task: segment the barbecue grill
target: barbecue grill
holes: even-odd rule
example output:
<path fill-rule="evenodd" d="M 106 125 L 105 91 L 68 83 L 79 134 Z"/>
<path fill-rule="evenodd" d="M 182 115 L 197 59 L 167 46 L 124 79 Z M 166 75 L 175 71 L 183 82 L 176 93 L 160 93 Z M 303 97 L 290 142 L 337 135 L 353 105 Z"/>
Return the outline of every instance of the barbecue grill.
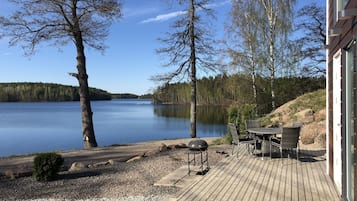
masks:
<path fill-rule="evenodd" d="M 203 175 L 204 174 L 209 170 L 208 155 L 207 148 L 208 150 L 208 144 L 205 140 L 199 139 L 195 139 L 197 140 L 193 140 L 188 143 L 188 147 L 189 149 L 187 153 L 188 161 L 188 175 L 190 175 L 191 171 L 195 171 L 199 174 Z M 196 155 L 200 156 L 196 160 Z M 192 170 L 190 166 L 194 166 Z"/>
<path fill-rule="evenodd" d="M 205 140 L 197 139 L 198 140 L 193 140 L 188 143 L 188 147 L 190 150 L 197 151 L 203 151 L 207 150 L 208 146 L 208 144 Z"/>

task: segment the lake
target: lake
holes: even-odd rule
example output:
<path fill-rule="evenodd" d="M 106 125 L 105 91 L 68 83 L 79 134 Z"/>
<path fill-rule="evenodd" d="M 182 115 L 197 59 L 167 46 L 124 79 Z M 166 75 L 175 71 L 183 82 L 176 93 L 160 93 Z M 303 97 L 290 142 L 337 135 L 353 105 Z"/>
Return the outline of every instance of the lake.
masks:
<path fill-rule="evenodd" d="M 5 156 L 49 151 L 56 150 L 64 150 L 81 149 L 83 145 L 81 129 L 81 118 L 79 102 L 46 102 L 32 103 L 23 102 L 19 103 L 0 103 L 0 156 Z M 111 101 L 92 101 L 93 118 L 96 137 L 99 146 L 107 146 L 115 144 L 123 144 L 163 139 L 186 138 L 190 136 L 189 110 L 189 106 L 161 105 L 152 105 L 150 100 L 124 99 L 116 99 Z M 197 122 L 197 137 L 211 137 L 224 135 L 226 131 L 226 113 L 224 108 L 220 107 L 198 107 L 197 113 L 198 117 Z"/>

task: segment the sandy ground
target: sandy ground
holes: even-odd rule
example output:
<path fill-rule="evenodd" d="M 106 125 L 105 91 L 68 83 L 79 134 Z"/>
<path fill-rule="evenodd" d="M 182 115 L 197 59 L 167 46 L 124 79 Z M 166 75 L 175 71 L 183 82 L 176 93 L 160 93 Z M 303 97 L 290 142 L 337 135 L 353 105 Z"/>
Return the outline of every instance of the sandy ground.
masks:
<path fill-rule="evenodd" d="M 176 148 L 159 150 L 166 146 L 162 146 L 162 143 L 170 147 L 183 143 L 186 144 L 193 139 L 177 139 L 133 144 L 124 146 L 118 146 L 66 152 L 59 153 L 65 158 L 64 171 L 61 172 L 57 180 L 49 182 L 37 182 L 31 175 L 32 164 L 33 156 L 21 156 L 5 158 L 0 158 L 0 200 L 104 200 L 167 200 L 172 197 L 174 197 L 181 188 L 175 187 L 154 186 L 153 184 L 165 176 L 179 168 L 187 164 L 186 148 Z M 231 152 L 231 145 L 217 145 L 209 147 L 209 162 L 212 167 Z M 67 171 L 73 162 L 81 162 L 83 165 L 92 167 L 74 171 Z M 207 142 L 211 142 L 216 138 L 204 138 Z M 126 162 L 131 159 L 133 162 Z M 107 162 L 111 160 L 111 164 Z"/>

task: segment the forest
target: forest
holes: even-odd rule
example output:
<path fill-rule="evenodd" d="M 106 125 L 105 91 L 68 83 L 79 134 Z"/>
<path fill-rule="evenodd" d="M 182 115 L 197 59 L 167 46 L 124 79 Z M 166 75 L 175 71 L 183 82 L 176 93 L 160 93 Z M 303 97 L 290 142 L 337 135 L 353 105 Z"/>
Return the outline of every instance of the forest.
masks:
<path fill-rule="evenodd" d="M 0 102 L 38 102 L 42 101 L 44 102 L 67 101 L 79 101 L 78 87 L 57 84 L 47 83 L 38 83 L 23 82 L 19 83 L 0 83 Z M 90 88 L 89 91 L 91 100 L 111 100 L 111 94 L 106 91 L 99 89 L 94 88 Z"/>
<path fill-rule="evenodd" d="M 227 106 L 234 103 L 243 104 L 255 104 L 250 75 L 240 74 L 233 75 L 220 75 L 213 77 L 205 77 L 197 81 L 197 105 L 225 105 Z M 276 101 L 276 105 L 279 106 L 305 93 L 325 88 L 325 77 L 280 77 L 275 80 Z M 190 99 L 191 89 L 189 83 L 175 83 L 171 84 L 167 84 L 157 88 L 153 95 L 153 102 L 156 104 L 190 104 Z M 257 76 L 256 84 L 257 94 L 257 109 L 260 114 L 270 112 L 272 108 L 270 103 L 271 99 L 270 92 L 270 79 L 259 76 Z"/>

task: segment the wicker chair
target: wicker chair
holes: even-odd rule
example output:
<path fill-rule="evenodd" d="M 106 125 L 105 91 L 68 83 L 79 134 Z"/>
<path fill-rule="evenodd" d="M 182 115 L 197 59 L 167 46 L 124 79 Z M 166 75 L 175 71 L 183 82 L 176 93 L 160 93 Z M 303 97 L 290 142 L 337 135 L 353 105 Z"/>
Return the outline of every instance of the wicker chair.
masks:
<path fill-rule="evenodd" d="M 255 139 L 255 143 L 254 147 L 256 151 L 256 149 L 260 149 L 262 148 L 258 148 L 261 147 L 262 141 L 264 139 L 261 139 L 253 134 L 248 132 L 247 129 L 254 128 L 259 128 L 261 127 L 261 123 L 260 120 L 245 120 L 245 124 L 246 132 L 247 136 L 248 136 L 253 139 Z M 263 157 L 263 154 L 262 155 Z"/>
<path fill-rule="evenodd" d="M 261 127 L 261 122 L 258 120 L 247 120 L 245 121 L 246 129 L 253 128 L 257 128 Z"/>
<path fill-rule="evenodd" d="M 249 153 L 253 153 L 255 149 L 255 144 L 256 142 L 254 138 L 250 138 L 248 135 L 244 136 L 241 136 L 239 130 L 233 123 L 229 123 L 228 125 L 228 129 L 230 133 L 232 136 L 232 156 L 234 153 L 234 149 L 237 145 L 237 159 L 239 154 L 239 149 L 238 149 L 240 145 L 245 144 L 247 147 Z M 251 152 L 250 149 L 250 145 L 253 145 L 254 148 Z"/>
<path fill-rule="evenodd" d="M 299 141 L 300 131 L 301 127 L 283 127 L 282 132 L 281 138 L 279 138 L 272 136 L 270 138 L 270 159 L 272 156 L 272 148 L 273 146 L 279 148 L 280 152 L 281 160 L 281 164 L 282 162 L 283 154 L 283 150 L 290 150 L 295 149 L 296 151 L 296 156 L 298 161 L 299 157 Z"/>

